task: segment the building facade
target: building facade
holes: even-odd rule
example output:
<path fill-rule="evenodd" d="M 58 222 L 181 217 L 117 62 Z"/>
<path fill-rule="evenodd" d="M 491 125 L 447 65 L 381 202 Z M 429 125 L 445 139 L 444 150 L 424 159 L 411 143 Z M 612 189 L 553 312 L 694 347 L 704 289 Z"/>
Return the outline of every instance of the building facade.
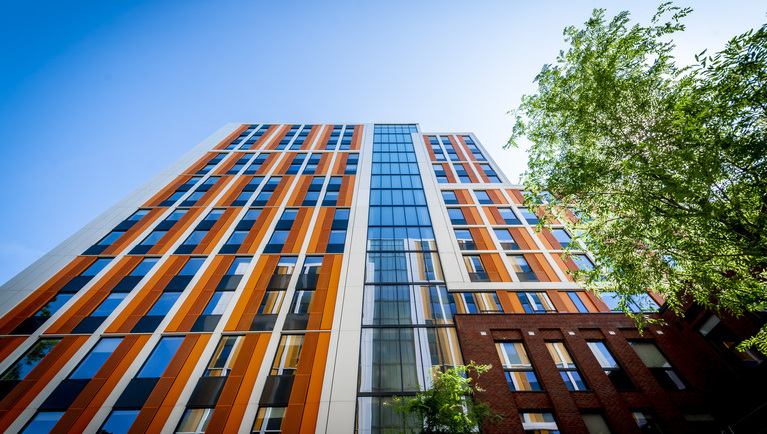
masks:
<path fill-rule="evenodd" d="M 743 391 L 763 378 L 762 354 L 733 353 L 721 319 L 690 306 L 691 318 L 678 319 L 661 309 L 662 299 L 648 294 L 634 308 L 667 318 L 668 326 L 653 325 L 640 334 L 630 319 L 616 312 L 614 300 L 584 292 L 567 272 L 592 265 L 590 253 L 580 250 L 564 259 L 561 252 L 573 240 L 558 222 L 538 234 L 533 229 L 539 220 L 534 210 L 524 206 L 521 186 L 510 184 L 472 133 L 423 133 L 416 124 L 307 125 L 303 124 L 227 124 L 171 166 L 0 288 L 0 429 L 6 432 L 193 433 L 383 433 L 403 425 L 388 403 L 392 396 L 411 395 L 430 384 L 430 368 L 442 369 L 474 361 L 495 367 L 479 380 L 484 390 L 476 397 L 504 416 L 500 422 L 482 428 L 487 432 L 585 433 L 714 432 L 758 408 L 763 399 Z"/>

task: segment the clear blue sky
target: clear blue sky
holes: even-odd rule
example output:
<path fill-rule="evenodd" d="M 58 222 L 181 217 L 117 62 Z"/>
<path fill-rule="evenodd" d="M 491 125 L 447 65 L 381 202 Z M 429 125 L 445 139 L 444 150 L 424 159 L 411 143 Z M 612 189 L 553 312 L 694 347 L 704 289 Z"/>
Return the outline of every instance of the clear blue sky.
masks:
<path fill-rule="evenodd" d="M 562 28 L 586 21 L 594 7 L 607 7 L 609 16 L 626 9 L 645 24 L 658 3 L 629 1 L 295 1 L 72 1 L 3 2 L 0 8 L 0 120 L 1 202 L 6 210 L 0 214 L 0 283 L 3 283 L 211 134 L 226 122 L 323 123 L 346 122 L 419 122 L 425 131 L 474 131 L 514 182 L 525 166 L 525 151 L 501 151 L 513 123 L 506 112 L 516 107 L 522 94 L 534 91 L 533 76 L 563 48 Z M 721 49 L 726 40 L 766 21 L 764 1 L 733 1 L 679 2 L 697 9 L 687 20 L 688 32 L 677 37 L 679 60 L 686 62 L 705 48 Z"/>

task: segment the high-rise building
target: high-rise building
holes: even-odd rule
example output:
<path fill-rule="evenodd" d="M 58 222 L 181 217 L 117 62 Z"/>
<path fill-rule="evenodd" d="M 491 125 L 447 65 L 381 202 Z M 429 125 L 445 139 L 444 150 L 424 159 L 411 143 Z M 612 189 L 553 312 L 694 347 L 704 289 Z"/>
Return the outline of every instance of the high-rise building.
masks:
<path fill-rule="evenodd" d="M 229 124 L 0 288 L 0 431 L 32 433 L 225 433 L 383 433 L 403 423 L 388 403 L 394 395 L 411 395 L 430 384 L 430 368 L 443 369 L 472 361 L 494 367 L 479 380 L 484 390 L 476 396 L 504 417 L 485 432 L 585 433 L 714 432 L 726 425 L 751 432 L 742 418 L 765 400 L 748 394 L 744 383 L 763 384 L 762 354 L 736 352 L 732 344 L 754 327 L 733 328 L 734 322 L 692 304 L 683 319 L 663 311 L 661 298 L 648 293 L 631 308 L 668 319 L 668 325 L 651 325 L 641 334 L 631 319 L 618 312 L 614 298 L 586 293 L 567 271 L 592 266 L 591 254 L 576 244 L 574 255 L 562 257 L 563 248 L 575 242 L 560 224 L 536 233 L 537 209 L 524 206 L 521 186 L 510 184 L 472 133 L 423 133 L 416 124 L 303 125 Z"/>

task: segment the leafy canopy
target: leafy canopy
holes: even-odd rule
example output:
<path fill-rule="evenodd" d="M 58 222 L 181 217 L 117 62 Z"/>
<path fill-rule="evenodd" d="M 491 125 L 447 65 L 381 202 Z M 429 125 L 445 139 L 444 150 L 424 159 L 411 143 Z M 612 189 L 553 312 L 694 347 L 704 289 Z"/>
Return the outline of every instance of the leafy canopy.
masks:
<path fill-rule="evenodd" d="M 524 183 L 532 193 L 528 204 L 544 199 L 543 191 L 552 192 L 556 200 L 543 205 L 543 211 L 560 216 L 569 209 L 582 218 L 575 223 L 562 219 L 594 254 L 598 262 L 594 270 L 578 272 L 590 289 L 619 292 L 624 308 L 629 297 L 651 290 L 662 295 L 677 312 L 688 299 L 715 310 L 738 315 L 767 309 L 767 25 L 731 39 L 724 50 L 712 56 L 700 53 L 694 65 L 681 67 L 674 64 L 672 34 L 685 29 L 680 20 L 692 10 L 661 4 L 649 27 L 630 23 L 628 12 L 622 12 L 607 22 L 602 9 L 596 9 L 583 28 L 569 27 L 563 31 L 570 49 L 560 52 L 554 65 L 545 65 L 537 76 L 538 93 L 523 97 L 509 144 L 514 147 L 523 136 L 532 143 Z M 764 329 L 754 340 L 763 351 L 767 350 L 767 333 Z"/>
<path fill-rule="evenodd" d="M 411 397 L 394 397 L 395 411 L 404 417 L 411 425 L 406 432 L 415 432 L 423 434 L 435 434 L 439 433 L 462 434 L 475 433 L 481 423 L 490 423 L 500 418 L 492 412 L 485 403 L 475 403 L 471 398 L 475 391 L 481 391 L 473 381 L 490 369 L 491 365 L 478 365 L 472 361 L 469 365 L 453 367 L 441 373 L 436 367 L 431 369 L 433 386 Z"/>

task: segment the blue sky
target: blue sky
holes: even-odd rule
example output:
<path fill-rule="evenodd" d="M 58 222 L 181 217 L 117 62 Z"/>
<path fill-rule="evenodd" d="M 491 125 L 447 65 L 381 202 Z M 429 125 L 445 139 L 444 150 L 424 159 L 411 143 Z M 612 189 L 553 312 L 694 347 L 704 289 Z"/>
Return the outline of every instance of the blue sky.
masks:
<path fill-rule="evenodd" d="M 516 107 L 522 94 L 534 91 L 532 80 L 543 64 L 552 61 L 563 46 L 562 28 L 586 21 L 594 7 L 608 8 L 608 16 L 629 9 L 634 18 L 646 23 L 658 4 L 651 2 L 607 1 L 352 1 L 340 2 L 194 1 L 73 1 L 4 2 L 0 7 L 0 116 L 2 179 L 0 225 L 0 283 L 5 282 L 227 122 L 310 123 L 361 122 L 419 122 L 425 131 L 474 131 L 513 182 L 525 168 L 525 150 L 501 151 L 513 122 L 506 112 Z M 728 38 L 764 23 L 766 7 L 758 1 L 699 1 L 678 4 L 696 9 L 686 21 L 689 30 L 676 37 L 678 60 L 688 62 L 704 48 L 721 49 Z"/>

